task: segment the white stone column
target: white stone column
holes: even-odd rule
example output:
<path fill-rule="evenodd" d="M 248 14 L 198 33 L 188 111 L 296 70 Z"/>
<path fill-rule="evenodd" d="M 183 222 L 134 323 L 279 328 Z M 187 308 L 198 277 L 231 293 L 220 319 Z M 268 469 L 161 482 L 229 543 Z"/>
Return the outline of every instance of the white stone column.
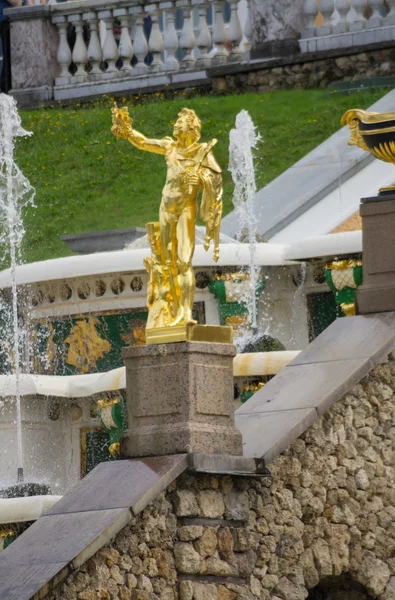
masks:
<path fill-rule="evenodd" d="M 317 16 L 318 12 L 317 0 L 304 0 L 303 9 L 304 7 L 305 27 L 304 31 L 302 34 L 302 38 L 312 38 L 316 37 L 317 33 L 317 29 L 315 24 L 315 20 Z"/>
<path fill-rule="evenodd" d="M 87 58 L 91 65 L 91 70 L 89 74 L 90 79 L 99 79 L 103 73 L 100 67 L 103 60 L 103 56 L 98 29 L 98 17 L 96 11 L 89 11 L 83 14 L 83 20 L 89 25 L 90 31 L 90 38 L 87 51 Z"/>
<path fill-rule="evenodd" d="M 252 21 L 252 17 L 251 0 L 246 0 L 247 10 L 246 18 L 243 27 L 243 35 L 247 43 L 246 44 L 246 48 L 244 49 L 248 50 L 251 48 L 253 36 Z"/>
<path fill-rule="evenodd" d="M 133 47 L 129 31 L 130 20 L 130 16 L 126 8 L 114 9 L 113 13 L 114 17 L 119 19 L 121 23 L 121 34 L 119 42 L 118 51 L 119 57 L 122 61 L 121 73 L 127 76 L 132 74 L 133 69 L 131 65 L 131 60 L 133 57 Z"/>
<path fill-rule="evenodd" d="M 239 19 L 237 10 L 238 6 L 238 0 L 230 0 L 230 4 L 231 14 L 230 21 L 228 29 L 228 39 L 232 45 L 232 49 L 229 55 L 228 60 L 234 62 L 241 60 L 242 52 L 240 48 L 240 43 L 243 35 L 242 30 Z"/>
<path fill-rule="evenodd" d="M 175 26 L 175 14 L 173 2 L 162 2 L 159 7 L 165 11 L 165 25 L 164 36 L 165 61 L 162 67 L 162 71 L 179 71 L 179 62 L 175 55 L 178 49 L 178 38 Z"/>
<path fill-rule="evenodd" d="M 133 44 L 134 54 L 138 61 L 133 70 L 133 75 L 143 75 L 147 73 L 148 69 L 147 65 L 143 62 L 148 52 L 148 46 L 143 27 L 143 14 L 141 6 L 130 7 L 128 12 L 133 15 L 134 23 L 133 30 Z"/>
<path fill-rule="evenodd" d="M 150 15 L 152 24 L 151 31 L 148 42 L 148 49 L 151 54 L 152 52 L 153 59 L 149 69 L 153 72 L 157 72 L 162 69 L 163 64 L 161 56 L 164 49 L 164 43 L 161 31 L 159 25 L 159 9 L 157 4 L 151 4 L 144 7 L 149 15 Z"/>
<path fill-rule="evenodd" d="M 75 30 L 76 38 L 73 50 L 72 51 L 72 61 L 77 66 L 77 70 L 72 78 L 73 82 L 81 83 L 87 80 L 87 73 L 85 69 L 87 62 L 87 49 L 83 37 L 83 27 L 84 23 L 82 19 L 82 14 L 73 14 L 68 16 L 68 21 L 75 26 Z"/>
<path fill-rule="evenodd" d="M 317 29 L 317 36 L 324 36 L 332 34 L 332 16 L 334 9 L 334 0 L 320 0 L 320 11 L 323 16 L 324 20 L 323 26 Z"/>
<path fill-rule="evenodd" d="M 203 4 L 198 7 L 199 21 L 198 35 L 196 40 L 196 44 L 199 50 L 199 56 L 196 62 L 196 66 L 199 68 L 205 68 L 211 65 L 211 59 L 208 53 L 208 51 L 211 45 L 211 37 L 209 29 L 207 23 L 207 4 Z"/>
<path fill-rule="evenodd" d="M 212 60 L 212 64 L 216 65 L 225 63 L 228 59 L 228 53 L 225 47 L 225 44 L 227 40 L 227 34 L 224 23 L 223 14 L 224 4 L 224 0 L 215 0 L 213 3 L 215 15 L 214 16 L 214 20 L 212 40 L 216 48 L 216 52 Z"/>
<path fill-rule="evenodd" d="M 67 30 L 68 24 L 67 17 L 63 16 L 56 16 L 51 21 L 57 26 L 59 35 L 59 42 L 57 52 L 57 61 L 60 67 L 60 73 L 55 79 L 55 85 L 59 86 L 71 84 L 71 75 L 69 71 L 69 68 L 72 61 L 72 54 L 67 39 Z"/>
<path fill-rule="evenodd" d="M 369 29 L 381 27 L 383 23 L 383 19 L 380 12 L 380 9 L 383 5 L 384 0 L 368 0 L 369 5 L 372 10 L 372 15 L 366 23 L 366 29 Z"/>
<path fill-rule="evenodd" d="M 387 3 L 389 7 L 389 12 L 383 21 L 383 25 L 388 26 L 395 25 L 395 0 L 387 0 Z"/>
<path fill-rule="evenodd" d="M 333 28 L 333 33 L 338 34 L 347 32 L 349 28 L 349 24 L 347 18 L 348 13 L 350 9 L 350 0 L 336 0 L 336 8 L 338 12 L 339 16 L 339 22 Z"/>
<path fill-rule="evenodd" d="M 180 64 L 180 68 L 184 69 L 193 68 L 195 64 L 195 59 L 192 53 L 196 46 L 196 42 L 191 19 L 191 14 L 192 10 L 190 0 L 181 0 L 181 2 L 176 2 L 176 6 L 183 10 L 184 22 L 179 41 L 179 46 L 185 51 L 185 55 Z"/>
<path fill-rule="evenodd" d="M 116 66 L 116 63 L 118 59 L 118 48 L 115 40 L 113 31 L 114 23 L 114 18 L 111 10 L 104 10 L 98 12 L 99 19 L 104 22 L 106 30 L 106 35 L 103 47 L 103 60 L 107 62 L 107 68 L 103 75 L 105 79 L 117 77 L 119 72 Z"/>
<path fill-rule="evenodd" d="M 360 31 L 365 29 L 366 20 L 364 16 L 364 12 L 366 8 L 367 4 L 366 5 L 366 0 L 351 0 L 351 6 L 355 11 L 356 15 L 354 21 L 350 25 L 350 31 Z"/>

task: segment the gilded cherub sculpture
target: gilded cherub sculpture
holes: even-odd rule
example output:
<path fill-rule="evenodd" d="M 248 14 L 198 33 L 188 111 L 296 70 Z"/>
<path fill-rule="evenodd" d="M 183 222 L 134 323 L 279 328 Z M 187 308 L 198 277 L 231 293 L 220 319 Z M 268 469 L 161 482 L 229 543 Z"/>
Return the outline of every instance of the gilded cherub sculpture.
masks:
<path fill-rule="evenodd" d="M 115 103 L 112 112 L 112 133 L 116 136 L 127 140 L 139 149 L 164 155 L 167 166 L 167 177 L 162 193 L 158 223 L 148 223 L 147 228 L 152 256 L 145 259 L 145 265 L 149 274 L 148 295 L 149 316 L 146 329 L 194 324 L 193 313 L 193 304 L 195 289 L 195 279 L 192 263 L 195 246 L 195 227 L 198 207 L 197 202 L 199 191 L 202 190 L 200 216 L 206 226 L 204 249 L 208 250 L 212 239 L 214 244 L 214 262 L 219 260 L 219 231 L 222 212 L 222 173 L 214 157 L 212 150 L 216 143 L 215 139 L 207 143 L 199 143 L 201 131 L 201 123 L 194 111 L 186 108 L 182 109 L 174 126 L 173 133 L 174 138 L 149 139 L 133 128 L 133 122 L 126 107 L 119 109 Z"/>

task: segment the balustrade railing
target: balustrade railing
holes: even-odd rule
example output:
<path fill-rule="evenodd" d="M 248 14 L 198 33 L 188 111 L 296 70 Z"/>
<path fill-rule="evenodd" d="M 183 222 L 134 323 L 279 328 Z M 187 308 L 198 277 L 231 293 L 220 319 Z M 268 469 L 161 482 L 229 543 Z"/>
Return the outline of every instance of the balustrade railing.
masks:
<path fill-rule="evenodd" d="M 304 6 L 305 28 L 300 41 L 301 50 L 305 52 L 331 49 L 369 44 L 395 40 L 395 0 L 304 0 Z"/>
<path fill-rule="evenodd" d="M 58 28 L 59 42 L 56 58 L 59 66 L 59 72 L 54 85 L 58 87 L 145 76 L 152 74 L 182 72 L 186 70 L 201 70 L 213 65 L 242 60 L 243 51 L 247 49 L 251 30 L 249 14 L 249 0 L 242 0 L 244 10 L 240 11 L 239 0 L 212 0 L 204 3 L 196 0 L 165 0 L 143 5 L 132 1 L 123 0 L 108 2 L 88 0 L 51 5 L 51 21 Z M 118 41 L 114 33 L 115 23 L 121 29 Z M 228 17 L 225 22 L 224 13 Z"/>

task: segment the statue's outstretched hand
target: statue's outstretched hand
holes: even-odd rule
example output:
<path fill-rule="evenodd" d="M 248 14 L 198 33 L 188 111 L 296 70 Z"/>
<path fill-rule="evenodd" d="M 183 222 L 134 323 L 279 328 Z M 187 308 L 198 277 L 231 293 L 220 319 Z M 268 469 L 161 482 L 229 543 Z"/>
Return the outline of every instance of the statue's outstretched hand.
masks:
<path fill-rule="evenodd" d="M 117 137 L 125 139 L 128 139 L 132 132 L 133 119 L 129 116 L 127 107 L 119 108 L 115 102 L 112 111 L 112 124 L 111 132 Z"/>

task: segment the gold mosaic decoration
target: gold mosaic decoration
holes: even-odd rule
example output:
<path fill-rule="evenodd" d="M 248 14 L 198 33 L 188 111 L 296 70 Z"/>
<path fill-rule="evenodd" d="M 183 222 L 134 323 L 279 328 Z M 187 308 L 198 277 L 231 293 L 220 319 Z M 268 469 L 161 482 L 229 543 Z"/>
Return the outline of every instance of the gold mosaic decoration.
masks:
<path fill-rule="evenodd" d="M 99 325 L 99 321 L 95 316 L 91 316 L 88 321 L 84 320 L 79 321 L 74 325 L 65 341 L 69 346 L 67 357 L 67 363 L 74 366 L 83 373 L 87 373 L 94 369 L 98 360 L 104 357 L 105 354 L 111 351 L 112 346 L 108 340 L 101 338 L 96 329 L 97 325 Z"/>

